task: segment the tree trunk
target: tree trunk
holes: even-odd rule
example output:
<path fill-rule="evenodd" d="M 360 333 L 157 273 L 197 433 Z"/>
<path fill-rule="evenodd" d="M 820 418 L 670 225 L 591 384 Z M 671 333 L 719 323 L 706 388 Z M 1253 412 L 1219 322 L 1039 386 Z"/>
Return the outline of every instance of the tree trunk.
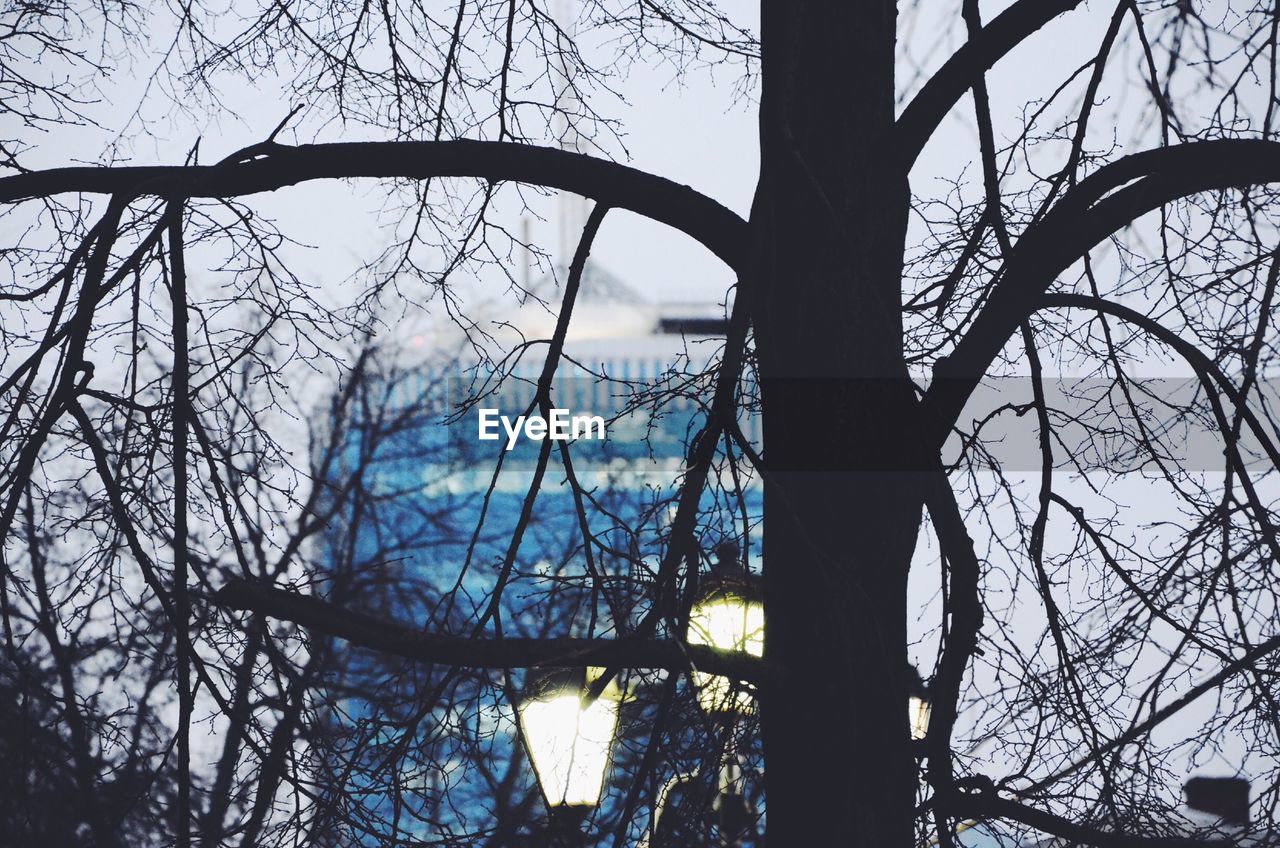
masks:
<path fill-rule="evenodd" d="M 896 9 L 893 2 L 825 3 L 765 0 L 762 5 L 761 178 L 751 222 L 757 256 L 754 266 L 755 318 L 764 420 L 766 657 L 785 677 L 762 697 L 769 844 L 776 847 L 845 845 L 906 848 L 912 844 L 912 812 L 916 780 L 907 719 L 906 582 L 921 515 L 911 436 L 914 399 L 903 359 L 900 286 L 909 194 L 905 173 L 884 155 L 894 116 L 893 75 Z"/>

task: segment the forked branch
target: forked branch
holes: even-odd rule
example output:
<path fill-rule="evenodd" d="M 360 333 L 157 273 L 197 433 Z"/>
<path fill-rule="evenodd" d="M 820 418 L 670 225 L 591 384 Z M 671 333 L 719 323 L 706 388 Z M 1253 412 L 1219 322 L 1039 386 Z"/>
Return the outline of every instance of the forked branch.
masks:
<path fill-rule="evenodd" d="M 982 81 L 983 74 L 1013 49 L 1054 18 L 1080 5 L 1081 0 L 1019 0 L 975 34 L 947 60 L 920 90 L 899 117 L 893 135 L 894 153 L 908 170 L 947 114 L 972 86 Z"/>
<path fill-rule="evenodd" d="M 992 286 L 985 306 L 950 355 L 939 360 L 934 369 L 934 379 L 922 402 L 926 440 L 921 450 L 939 450 L 973 389 L 1015 331 L 1040 306 L 1039 300 L 1056 278 L 1111 234 L 1167 204 L 1199 193 L 1280 181 L 1280 142 L 1232 139 L 1191 143 L 1133 154 L 1098 170 L 1065 194 L 1056 206 L 1037 224 L 1027 230 L 1019 240 L 1003 272 Z"/>

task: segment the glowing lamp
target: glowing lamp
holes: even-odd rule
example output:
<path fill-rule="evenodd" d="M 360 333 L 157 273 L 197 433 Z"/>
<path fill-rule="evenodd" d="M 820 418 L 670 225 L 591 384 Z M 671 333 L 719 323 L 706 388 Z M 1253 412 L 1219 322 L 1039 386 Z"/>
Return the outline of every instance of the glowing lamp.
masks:
<path fill-rule="evenodd" d="M 917 669 L 909 664 L 908 697 L 908 703 L 909 725 L 912 739 L 921 740 L 926 737 L 930 718 L 931 708 L 927 688 Z"/>
<path fill-rule="evenodd" d="M 615 690 L 609 690 L 589 703 L 585 702 L 589 680 L 598 675 L 580 669 L 534 674 L 517 709 L 525 743 L 542 793 L 551 809 L 573 808 L 584 811 L 598 804 L 610 758 L 610 751 L 618 720 L 618 700 Z"/>
<path fill-rule="evenodd" d="M 743 652 L 758 657 L 762 656 L 764 644 L 764 609 L 758 584 L 740 573 L 730 576 L 713 572 L 690 611 L 687 639 L 689 644 L 708 646 L 721 651 Z M 694 670 L 693 678 L 700 707 L 709 714 L 750 712 L 753 706 L 752 694 L 740 681 Z"/>

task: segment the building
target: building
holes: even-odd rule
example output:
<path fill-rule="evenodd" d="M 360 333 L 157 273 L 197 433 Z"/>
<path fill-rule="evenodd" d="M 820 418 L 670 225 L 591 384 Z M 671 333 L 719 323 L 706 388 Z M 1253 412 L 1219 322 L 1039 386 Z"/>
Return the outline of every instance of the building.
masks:
<path fill-rule="evenodd" d="M 352 606 L 458 634 L 498 617 L 505 636 L 625 636 L 658 601 L 652 592 L 690 441 L 704 422 L 714 366 L 724 345 L 724 307 L 718 304 L 656 303 L 641 297 L 601 268 L 587 266 L 552 393 L 553 407 L 603 421 L 604 438 L 588 437 L 557 443 L 510 433 L 509 424 L 536 412 L 535 394 L 559 300 L 557 279 L 548 276 L 533 287 L 536 296 L 519 309 L 495 314 L 495 331 L 508 334 L 498 346 L 521 355 L 485 362 L 461 352 L 449 329 L 405 328 L 395 352 L 360 385 L 352 419 L 336 426 L 344 455 L 328 485 L 336 490 L 357 477 L 365 494 L 328 533 L 335 580 L 348 581 Z M 508 810 L 494 805 L 483 762 L 519 761 L 510 699 L 495 696 L 495 686 L 520 687 L 521 676 L 468 681 L 448 702 L 471 704 L 462 715 L 440 706 L 416 715 L 414 704 L 443 679 L 439 671 L 333 647 L 344 694 L 333 711 L 332 772 L 350 797 L 360 797 L 372 842 L 405 831 L 422 838 L 465 828 L 469 810 L 526 821 L 541 817 L 541 810 Z M 697 534 L 708 554 L 729 538 L 757 571 L 762 487 L 748 469 L 722 463 L 703 497 Z M 531 777 L 522 761 L 512 796 L 528 795 Z M 620 785 L 601 804 L 602 816 L 622 802 Z M 544 448 L 546 469 L 534 498 L 529 496 Z M 491 439 L 481 439 L 481 422 L 501 420 Z M 759 437 L 751 416 L 739 422 L 748 439 Z M 438 806 L 447 787 L 452 808 Z"/>

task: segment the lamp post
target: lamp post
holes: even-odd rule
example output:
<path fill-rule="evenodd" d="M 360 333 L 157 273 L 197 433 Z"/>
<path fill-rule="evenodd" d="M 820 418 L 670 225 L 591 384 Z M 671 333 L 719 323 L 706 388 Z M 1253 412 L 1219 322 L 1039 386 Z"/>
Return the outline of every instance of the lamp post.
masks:
<path fill-rule="evenodd" d="M 758 657 L 764 654 L 764 611 L 760 581 L 739 565 L 737 545 L 726 543 L 717 548 L 717 561 L 691 606 L 688 623 L 687 641 L 691 644 L 708 646 L 720 651 L 745 653 Z M 735 745 L 736 716 L 752 712 L 754 693 L 738 681 L 694 670 L 692 676 L 700 709 L 722 724 L 727 742 L 718 777 L 718 793 L 714 804 L 723 846 L 733 846 L 750 825 L 751 810 L 742 790 L 742 771 Z"/>
<path fill-rule="evenodd" d="M 552 844 L 572 846 L 583 843 L 582 824 L 599 803 L 618 721 L 619 691 L 612 682 L 598 698 L 588 701 L 586 693 L 602 669 L 589 668 L 531 672 L 516 713 L 540 790 L 549 809 Z M 724 651 L 763 656 L 764 614 L 760 582 L 737 563 L 737 546 L 722 545 L 718 559 L 689 609 L 687 642 Z M 750 825 L 751 809 L 742 792 L 742 769 L 733 740 L 737 717 L 754 709 L 754 692 L 739 681 L 695 670 L 692 675 L 700 708 L 724 728 L 728 741 L 718 777 L 719 793 L 714 805 L 724 846 L 735 845 Z M 931 709 L 927 686 L 914 666 L 908 664 L 908 710 L 911 738 L 922 741 L 927 733 Z M 645 843 L 650 841 L 670 787 L 662 791 Z M 695 775 L 679 775 L 676 780 L 687 780 Z"/>
<path fill-rule="evenodd" d="M 557 843 L 571 845 L 582 841 L 581 824 L 599 803 L 618 720 L 618 690 L 607 688 L 601 696 L 587 701 L 588 686 L 600 669 L 566 669 L 539 673 L 531 672 L 517 710 L 524 741 L 542 794 L 548 806 L 552 832 Z"/>

